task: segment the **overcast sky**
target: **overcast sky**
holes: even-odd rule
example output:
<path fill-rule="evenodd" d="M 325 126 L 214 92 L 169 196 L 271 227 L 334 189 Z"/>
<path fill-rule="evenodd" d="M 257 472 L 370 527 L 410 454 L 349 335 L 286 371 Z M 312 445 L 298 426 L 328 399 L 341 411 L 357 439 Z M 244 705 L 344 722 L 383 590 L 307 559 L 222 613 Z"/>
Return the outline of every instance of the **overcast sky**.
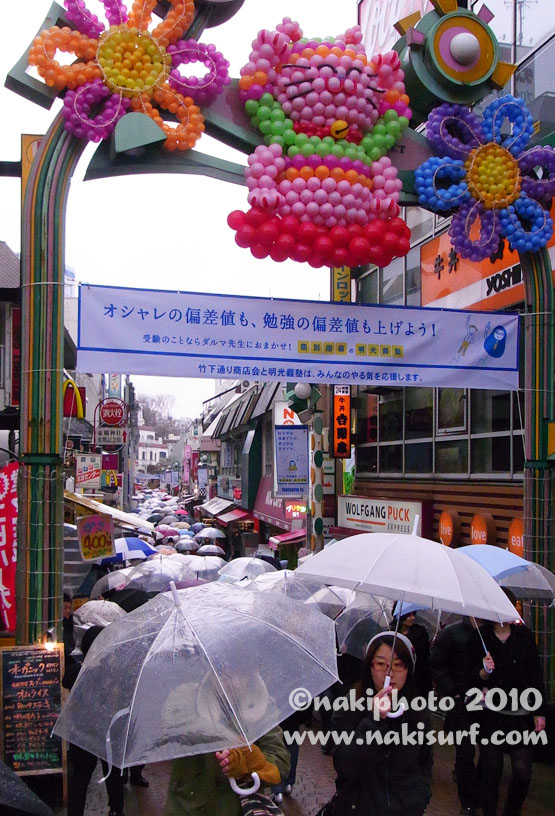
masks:
<path fill-rule="evenodd" d="M 93 150 L 86 150 L 71 184 L 66 225 L 66 261 L 81 282 L 202 292 L 314 299 L 329 299 L 329 269 L 314 270 L 307 264 L 254 260 L 248 251 L 236 246 L 233 232 L 225 223 L 229 211 L 247 208 L 246 188 L 202 177 L 179 175 L 137 176 L 82 182 L 82 177 Z M 356 22 L 356 0 L 247 0 L 231 21 L 215 29 L 207 29 L 200 40 L 205 43 L 213 42 L 231 63 L 230 74 L 237 77 L 241 66 L 248 61 L 252 40 L 261 28 L 273 28 L 286 15 L 298 20 L 307 36 L 321 36 L 341 33 Z M 2 84 L 0 91 L 1 128 L 0 133 L 0 161 L 20 159 L 20 133 L 44 134 L 62 103 L 56 101 L 49 112 L 5 89 Z M 34 37 L 51 5 L 51 0 L 2 0 L 2 47 L 0 51 L 0 73 L 4 77 Z M 175 416 L 193 416 L 199 414 L 202 401 L 214 393 L 213 381 L 132 376 L 138 392 L 176 394 Z M 20 180 L 0 178 L 0 236 L 15 252 L 20 250 Z M 203 135 L 195 149 L 245 164 L 246 157 Z M 105 20 L 100 0 L 86 0 L 89 9 Z"/>

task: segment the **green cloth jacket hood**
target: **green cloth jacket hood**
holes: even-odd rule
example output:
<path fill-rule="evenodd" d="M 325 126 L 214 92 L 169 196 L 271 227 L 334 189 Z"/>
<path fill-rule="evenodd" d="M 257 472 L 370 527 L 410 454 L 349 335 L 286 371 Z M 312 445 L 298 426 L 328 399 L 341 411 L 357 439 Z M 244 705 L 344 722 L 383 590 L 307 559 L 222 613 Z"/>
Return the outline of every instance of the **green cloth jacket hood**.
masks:
<path fill-rule="evenodd" d="M 214 754 L 210 753 L 181 758 L 173 761 L 164 816 L 219 816 L 241 816 L 240 799 L 232 790 Z M 290 755 L 285 745 L 281 728 L 275 727 L 255 743 L 264 754 L 268 761 L 276 765 L 280 773 L 282 781 L 287 778 L 290 766 Z"/>

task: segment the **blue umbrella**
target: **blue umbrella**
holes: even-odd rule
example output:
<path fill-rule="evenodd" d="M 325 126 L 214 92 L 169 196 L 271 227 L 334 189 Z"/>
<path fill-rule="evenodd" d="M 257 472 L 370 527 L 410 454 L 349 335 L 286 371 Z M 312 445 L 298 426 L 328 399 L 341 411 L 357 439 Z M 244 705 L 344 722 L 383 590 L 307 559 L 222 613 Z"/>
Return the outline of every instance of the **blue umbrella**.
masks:
<path fill-rule="evenodd" d="M 206 525 L 203 524 L 199 522 L 197 522 L 192 525 L 190 529 L 192 529 L 194 533 L 197 533 L 204 529 Z"/>
<path fill-rule="evenodd" d="M 116 555 L 102 559 L 101 565 L 106 565 L 127 560 L 145 559 L 150 555 L 157 554 L 157 550 L 151 545 L 145 541 L 137 537 L 131 538 L 122 538 L 115 539 L 115 545 Z"/>
<path fill-rule="evenodd" d="M 461 553 L 479 563 L 501 586 L 510 589 L 518 598 L 552 602 L 555 597 L 555 575 L 541 565 L 522 558 L 507 550 L 490 545 L 471 545 L 458 548 Z"/>
<path fill-rule="evenodd" d="M 481 545 L 471 545 L 460 547 L 456 551 L 470 558 L 479 564 L 497 581 L 510 575 L 533 568 L 533 564 L 509 551 L 495 546 L 483 544 Z"/>

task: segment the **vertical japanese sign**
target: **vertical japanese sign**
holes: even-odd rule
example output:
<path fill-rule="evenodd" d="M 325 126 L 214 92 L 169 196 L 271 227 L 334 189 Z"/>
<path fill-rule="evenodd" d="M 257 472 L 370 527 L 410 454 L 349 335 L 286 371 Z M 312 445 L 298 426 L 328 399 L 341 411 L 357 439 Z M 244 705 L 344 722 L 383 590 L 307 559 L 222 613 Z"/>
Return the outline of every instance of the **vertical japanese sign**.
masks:
<path fill-rule="evenodd" d="M 309 490 L 308 427 L 303 425 L 297 426 L 275 426 L 275 466 L 274 470 L 275 476 L 274 491 L 276 496 L 287 497 L 308 497 Z"/>
<path fill-rule="evenodd" d="M 77 531 L 79 539 L 82 560 L 86 562 L 115 555 L 115 551 L 113 531 L 113 517 L 102 514 L 95 514 L 81 517 L 77 521 Z"/>
<path fill-rule="evenodd" d="M 333 450 L 332 454 L 334 458 L 346 459 L 350 457 L 351 439 L 351 391 L 350 386 L 336 386 L 334 388 L 333 420 Z"/>
<path fill-rule="evenodd" d="M 11 386 L 12 390 L 11 395 L 11 406 L 20 406 L 21 361 L 21 308 L 18 306 L 12 306 L 12 352 L 11 357 L 12 367 Z"/>
<path fill-rule="evenodd" d="M 351 272 L 350 267 L 341 266 L 343 267 L 332 267 L 332 285 L 331 300 L 335 302 L 351 302 Z"/>
<path fill-rule="evenodd" d="M 16 626 L 15 607 L 15 577 L 17 554 L 17 487 L 18 463 L 11 463 L 0 470 L 0 630 L 9 631 L 15 631 Z"/>

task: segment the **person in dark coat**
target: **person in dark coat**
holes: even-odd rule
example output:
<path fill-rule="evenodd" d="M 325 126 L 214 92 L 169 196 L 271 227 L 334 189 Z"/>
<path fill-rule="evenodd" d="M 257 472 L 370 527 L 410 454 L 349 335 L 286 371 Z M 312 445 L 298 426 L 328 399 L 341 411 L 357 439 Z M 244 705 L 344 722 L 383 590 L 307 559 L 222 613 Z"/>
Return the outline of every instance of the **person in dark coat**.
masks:
<path fill-rule="evenodd" d="M 432 757 L 430 745 L 413 744 L 402 737 L 404 729 L 415 733 L 429 730 L 429 713 L 425 710 L 414 711 L 408 708 L 397 718 L 388 718 L 387 713 L 391 707 L 391 694 L 394 689 L 409 701 L 415 696 L 414 675 L 416 658 L 412 644 L 405 635 L 386 632 L 377 635 L 370 641 L 362 668 L 361 678 L 355 689 L 357 697 L 365 697 L 371 690 L 375 696 L 372 711 L 356 712 L 351 710 L 344 715 L 336 718 L 336 731 L 354 732 L 354 738 L 349 745 L 339 744 L 334 753 L 334 765 L 337 773 L 335 797 L 323 812 L 337 816 L 422 816 L 430 800 Z M 384 689 L 385 678 L 391 672 L 391 689 Z M 388 732 L 395 735 L 384 744 L 383 736 Z M 377 709 L 378 719 L 373 715 Z M 395 652 L 391 650 L 395 641 Z"/>
<path fill-rule="evenodd" d="M 68 797 L 67 816 L 83 816 L 85 809 L 87 790 L 98 760 L 96 756 L 84 750 L 75 744 L 69 743 L 68 752 L 69 765 L 68 784 Z M 110 812 L 110 816 L 123 816 L 124 796 L 124 781 L 119 768 L 113 767 L 106 781 Z M 81 649 L 85 657 L 96 637 L 102 632 L 102 626 L 92 626 L 84 633 L 81 644 Z M 73 662 L 66 669 L 62 682 L 64 688 L 71 689 L 76 681 L 82 664 Z M 108 771 L 108 764 L 102 761 L 104 776 Z M 93 717 L 95 712 L 90 712 Z"/>
<path fill-rule="evenodd" d="M 446 713 L 444 728 L 445 732 L 467 731 L 477 716 L 468 710 L 465 704 L 468 671 L 467 648 L 476 627 L 466 618 L 461 621 L 448 625 L 437 634 L 432 644 L 430 658 L 430 668 L 433 681 L 439 697 L 454 700 L 454 707 Z M 454 771 L 461 808 L 461 815 L 474 816 L 478 801 L 478 780 L 475 762 L 476 747 L 470 737 L 455 741 L 455 764 Z"/>
<path fill-rule="evenodd" d="M 468 686 L 483 689 L 496 689 L 494 710 L 488 706 L 486 697 L 480 719 L 481 806 L 484 816 L 496 816 L 503 765 L 504 753 L 510 756 L 512 774 L 502 816 L 520 816 L 531 780 L 533 752 L 533 746 L 524 743 L 522 739 L 517 743 L 493 744 L 491 737 L 497 731 L 495 743 L 499 741 L 499 735 L 539 732 L 545 729 L 545 698 L 541 666 L 533 633 L 524 624 L 504 624 L 485 622 L 479 631 L 473 633 L 468 646 Z M 505 704 L 501 703 L 504 692 Z"/>
<path fill-rule="evenodd" d="M 62 620 L 63 630 L 64 658 L 66 665 L 72 661 L 70 655 L 75 647 L 75 642 L 73 628 L 73 605 L 71 596 L 67 593 L 64 592 L 63 597 L 63 616 Z"/>
<path fill-rule="evenodd" d="M 399 622 L 399 632 L 408 637 L 414 647 L 416 655 L 416 666 L 414 676 L 414 684 L 418 695 L 427 696 L 432 689 L 432 680 L 429 663 L 430 653 L 430 645 L 428 633 L 424 626 L 415 622 L 416 616 L 416 611 L 412 611 L 401 615 Z M 395 628 L 395 619 L 394 617 L 391 629 Z"/>

